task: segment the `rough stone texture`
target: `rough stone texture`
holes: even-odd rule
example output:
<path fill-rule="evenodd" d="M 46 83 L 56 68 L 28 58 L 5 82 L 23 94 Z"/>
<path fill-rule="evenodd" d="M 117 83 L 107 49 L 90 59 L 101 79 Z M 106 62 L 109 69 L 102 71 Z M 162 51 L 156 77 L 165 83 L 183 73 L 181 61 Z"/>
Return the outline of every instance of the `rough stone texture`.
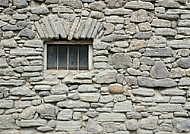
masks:
<path fill-rule="evenodd" d="M 190 0 L 0 0 L 0 114 L 0 134 L 40 134 L 44 133 L 69 134 L 169 134 L 186 134 L 190 133 L 190 121 L 189 117 L 190 105 L 190 93 L 189 89 L 190 83 L 190 15 Z M 81 51 L 84 45 L 89 45 L 88 54 L 86 54 L 88 61 L 89 69 L 83 70 L 78 69 L 74 70 L 68 70 L 65 68 L 51 69 L 47 68 L 47 64 L 58 65 L 63 64 L 69 67 L 73 62 L 72 58 L 76 56 L 80 58 L 74 58 L 77 66 L 83 64 L 83 53 L 75 54 L 71 52 L 73 46 L 81 46 L 75 51 Z M 50 44 L 54 45 L 57 49 L 49 49 Z M 52 51 L 54 57 L 48 52 Z M 64 52 L 67 45 L 67 53 Z M 62 57 L 62 54 L 67 56 Z"/>

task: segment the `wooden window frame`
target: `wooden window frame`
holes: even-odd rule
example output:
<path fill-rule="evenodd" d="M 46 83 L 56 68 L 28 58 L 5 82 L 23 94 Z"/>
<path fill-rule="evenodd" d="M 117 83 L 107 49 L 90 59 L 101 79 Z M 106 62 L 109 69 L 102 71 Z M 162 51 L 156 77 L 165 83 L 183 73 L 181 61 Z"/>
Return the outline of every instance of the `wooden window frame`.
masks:
<path fill-rule="evenodd" d="M 92 70 L 93 68 L 93 62 L 92 64 L 93 60 L 92 62 L 93 56 L 92 42 L 91 40 L 79 41 L 71 40 L 73 41 L 49 41 L 45 43 L 44 50 L 44 70 L 50 70 L 61 71 L 65 71 L 63 70 L 67 71 L 69 70 L 68 67 L 66 68 L 68 69 L 48 69 L 47 66 L 47 48 L 48 44 L 63 45 L 71 46 L 74 45 L 80 46 L 81 44 L 81 46 L 84 45 L 88 45 L 88 69 L 86 70 Z M 76 70 L 74 69 L 73 71 L 80 70 L 78 66 Z M 68 66 L 68 64 L 66 65 Z M 73 70 L 70 70 L 71 71 Z"/>

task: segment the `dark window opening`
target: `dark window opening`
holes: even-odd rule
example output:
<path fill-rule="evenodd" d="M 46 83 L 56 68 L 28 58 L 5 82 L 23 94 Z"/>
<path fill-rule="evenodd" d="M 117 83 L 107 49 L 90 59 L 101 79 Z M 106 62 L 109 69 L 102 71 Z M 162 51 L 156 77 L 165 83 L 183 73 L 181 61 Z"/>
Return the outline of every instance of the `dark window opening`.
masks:
<path fill-rule="evenodd" d="M 88 70 L 89 68 L 89 45 L 72 45 L 54 44 L 47 44 L 47 69 L 62 70 Z"/>

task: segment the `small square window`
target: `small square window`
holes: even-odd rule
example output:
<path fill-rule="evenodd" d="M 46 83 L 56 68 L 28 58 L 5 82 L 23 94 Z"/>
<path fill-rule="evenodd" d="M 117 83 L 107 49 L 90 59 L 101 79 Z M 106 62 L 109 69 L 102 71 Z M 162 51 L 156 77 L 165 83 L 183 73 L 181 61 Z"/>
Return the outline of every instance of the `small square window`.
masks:
<path fill-rule="evenodd" d="M 91 46 L 88 44 L 83 44 L 71 43 L 73 44 L 67 43 L 59 44 L 61 43 L 48 43 L 46 46 L 46 69 L 51 70 L 87 70 L 91 69 Z"/>

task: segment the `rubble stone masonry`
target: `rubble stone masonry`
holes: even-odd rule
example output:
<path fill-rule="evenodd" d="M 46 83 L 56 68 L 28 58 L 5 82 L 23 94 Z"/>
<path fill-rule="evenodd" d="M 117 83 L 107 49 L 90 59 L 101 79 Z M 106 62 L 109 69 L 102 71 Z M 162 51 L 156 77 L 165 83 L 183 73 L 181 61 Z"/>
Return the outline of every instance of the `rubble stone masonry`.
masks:
<path fill-rule="evenodd" d="M 0 0 L 0 37 L 1 41 L 0 46 L 0 134 L 181 134 L 190 133 L 190 0 Z M 92 40 L 92 69 L 88 70 L 68 71 L 70 70 L 48 70 L 44 68 L 45 64 L 45 44 L 49 41 L 56 41 L 62 42 L 77 40 L 85 41 Z"/>

